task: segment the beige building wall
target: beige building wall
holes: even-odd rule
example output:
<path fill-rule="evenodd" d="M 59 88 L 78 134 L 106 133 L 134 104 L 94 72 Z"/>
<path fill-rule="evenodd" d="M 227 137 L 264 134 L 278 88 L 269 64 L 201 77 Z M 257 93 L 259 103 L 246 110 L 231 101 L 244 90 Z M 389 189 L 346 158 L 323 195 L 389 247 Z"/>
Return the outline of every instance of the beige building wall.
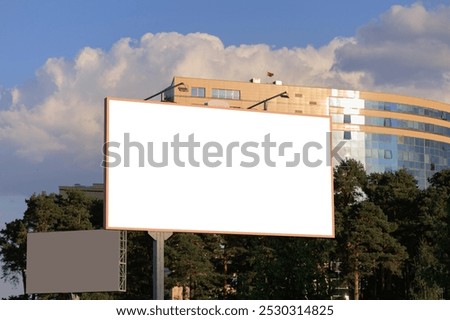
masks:
<path fill-rule="evenodd" d="M 287 92 L 288 98 L 279 96 L 266 102 L 267 112 L 312 115 L 323 115 L 330 116 L 332 120 L 332 141 L 335 146 L 341 141 L 346 142 L 342 150 L 342 156 L 357 159 L 371 171 L 379 171 L 383 168 L 395 170 L 404 167 L 411 170 L 418 179 L 421 186 L 426 186 L 426 180 L 433 174 L 434 162 L 438 163 L 438 168 L 450 167 L 450 137 L 450 104 L 415 97 L 385 93 L 290 85 L 277 81 L 266 83 L 258 79 L 250 79 L 250 81 L 233 81 L 184 77 L 175 76 L 172 85 L 179 85 L 166 95 L 166 100 L 180 104 L 198 106 L 213 106 L 246 109 L 255 104 L 269 98 Z M 398 162 L 391 166 L 381 159 L 372 156 L 380 157 L 386 145 L 377 147 L 378 142 L 374 142 L 370 139 L 380 139 L 378 135 L 385 135 L 392 138 L 392 149 L 385 155 L 392 153 L 393 157 L 398 157 Z M 395 104 L 402 107 L 420 109 L 422 113 L 378 108 L 368 107 L 368 103 L 383 105 Z M 213 96 L 213 89 L 233 90 L 235 99 L 219 98 Z M 422 139 L 423 149 L 419 155 L 413 155 L 411 150 L 417 147 L 409 139 Z M 430 132 L 426 127 L 438 128 L 439 132 Z M 257 110 L 264 110 L 264 103 L 253 108 Z M 433 145 L 426 141 L 438 142 L 442 145 Z M 388 119 L 385 125 L 378 123 Z M 391 121 L 402 125 L 390 125 Z M 435 115 L 424 113 L 425 109 Z M 404 141 L 407 146 L 406 149 L 401 145 Z M 203 96 L 194 96 L 201 92 Z M 377 151 L 367 149 L 380 148 Z M 431 149 L 426 149 L 428 143 Z M 442 117 L 435 116 L 442 113 Z M 398 148 L 394 145 L 398 142 Z"/>

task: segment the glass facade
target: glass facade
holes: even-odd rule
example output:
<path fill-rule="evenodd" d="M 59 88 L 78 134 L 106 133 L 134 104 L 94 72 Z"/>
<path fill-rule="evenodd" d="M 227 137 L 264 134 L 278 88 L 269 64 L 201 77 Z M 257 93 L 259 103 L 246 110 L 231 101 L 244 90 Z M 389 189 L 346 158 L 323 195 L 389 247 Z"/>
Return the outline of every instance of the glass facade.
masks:
<path fill-rule="evenodd" d="M 405 130 L 403 135 L 396 135 L 385 133 L 370 133 L 362 126 L 355 131 L 342 130 L 342 135 L 333 133 L 333 140 L 335 145 L 341 141 L 346 141 L 341 153 L 346 158 L 353 158 L 362 162 L 369 173 L 376 172 L 394 171 L 404 168 L 414 176 L 418 182 L 419 187 L 423 188 L 427 187 L 429 178 L 436 172 L 450 167 L 450 144 L 437 140 L 450 138 L 450 113 L 425 107 L 377 101 L 364 101 L 364 106 L 358 109 L 365 109 L 392 112 L 391 117 L 357 116 L 365 119 L 357 122 L 365 126 L 380 127 L 378 131 L 387 130 L 383 128 L 392 128 Z M 344 115 L 336 114 L 332 115 L 333 122 L 339 124 L 352 124 L 354 116 L 346 115 L 345 101 L 336 101 L 340 98 L 334 98 L 335 105 L 343 108 Z M 403 120 L 404 114 L 420 115 L 422 121 Z M 417 137 L 418 132 L 436 135 L 436 140 Z M 433 124 L 437 120 L 443 120 L 447 122 L 448 126 Z M 411 136 L 408 135 L 407 131 L 411 131 Z"/>
<path fill-rule="evenodd" d="M 390 118 L 368 117 L 366 115 L 366 125 L 381 126 L 388 127 L 399 128 L 418 131 L 422 132 L 426 132 L 450 137 L 450 127 L 446 127 L 438 125 L 421 122 L 407 120 L 403 120 Z"/>
<path fill-rule="evenodd" d="M 425 116 L 430 118 L 446 120 L 450 119 L 450 110 L 449 112 L 437 110 L 430 108 L 423 107 L 397 103 L 384 102 L 376 101 L 371 101 L 367 100 L 365 103 L 365 108 L 371 110 L 383 110 L 401 113 L 405 113 L 409 114 Z"/>
<path fill-rule="evenodd" d="M 365 141 L 366 156 L 365 165 L 368 172 L 379 172 L 395 170 L 403 168 L 407 169 L 418 181 L 419 186 L 423 188 L 427 186 L 427 179 L 431 177 L 436 172 L 450 167 L 450 144 L 419 138 L 401 136 L 378 134 L 366 134 Z"/>

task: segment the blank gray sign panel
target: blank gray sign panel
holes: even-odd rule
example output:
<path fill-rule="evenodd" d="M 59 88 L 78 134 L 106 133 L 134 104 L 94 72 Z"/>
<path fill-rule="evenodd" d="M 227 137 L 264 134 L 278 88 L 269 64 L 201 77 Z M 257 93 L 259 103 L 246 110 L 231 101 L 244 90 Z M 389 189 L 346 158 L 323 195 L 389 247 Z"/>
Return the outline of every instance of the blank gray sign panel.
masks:
<path fill-rule="evenodd" d="M 27 250 L 26 293 L 56 293 L 79 292 L 120 291 L 124 291 L 121 273 L 123 277 L 126 250 L 123 245 L 123 234 L 119 231 L 91 230 L 87 231 L 76 231 L 29 233 L 27 240 Z"/>

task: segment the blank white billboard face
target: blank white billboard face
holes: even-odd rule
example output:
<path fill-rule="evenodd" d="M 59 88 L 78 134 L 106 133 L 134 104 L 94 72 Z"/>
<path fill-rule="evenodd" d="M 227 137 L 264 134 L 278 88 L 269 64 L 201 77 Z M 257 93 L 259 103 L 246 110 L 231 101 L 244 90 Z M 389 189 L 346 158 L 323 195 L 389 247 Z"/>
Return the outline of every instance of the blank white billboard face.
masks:
<path fill-rule="evenodd" d="M 105 229 L 200 232 L 302 236 L 334 237 L 332 174 L 329 131 L 331 126 L 331 118 L 206 107 L 183 106 L 174 104 L 124 100 L 107 98 L 105 102 L 105 156 L 103 164 L 105 168 Z"/>
<path fill-rule="evenodd" d="M 121 236 L 120 231 L 92 230 L 86 231 L 74 231 L 31 233 L 27 234 L 27 256 L 26 293 L 51 293 L 84 292 L 115 291 L 124 291 L 124 280 L 121 276 L 121 267 L 122 261 L 120 255 L 120 246 Z"/>

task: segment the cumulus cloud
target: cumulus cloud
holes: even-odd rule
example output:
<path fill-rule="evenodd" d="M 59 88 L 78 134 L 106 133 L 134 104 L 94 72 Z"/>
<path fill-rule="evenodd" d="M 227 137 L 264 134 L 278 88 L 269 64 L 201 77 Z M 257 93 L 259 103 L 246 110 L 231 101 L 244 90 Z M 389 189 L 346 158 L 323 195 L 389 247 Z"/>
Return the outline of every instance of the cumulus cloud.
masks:
<path fill-rule="evenodd" d="M 51 58 L 37 71 L 34 80 L 12 89 L 0 89 L 0 147 L 10 151 L 7 156 L 10 162 L 42 164 L 43 170 L 54 170 L 63 163 L 71 169 L 74 176 L 89 167 L 101 177 L 100 163 L 103 132 L 103 97 L 114 96 L 133 98 L 144 98 L 169 85 L 173 75 L 248 81 L 251 77 L 261 77 L 268 71 L 275 72 L 276 78 L 292 84 L 389 91 L 421 96 L 450 102 L 450 30 L 447 25 L 450 20 L 450 7 L 442 7 L 437 10 L 427 10 L 418 4 L 409 7 L 395 6 L 374 21 L 360 28 L 353 38 L 335 38 L 322 47 L 288 48 L 274 49 L 265 44 L 231 46 L 225 47 L 219 38 L 205 33 L 186 34 L 173 33 L 145 34 L 139 39 L 124 38 L 119 40 L 108 50 L 87 47 L 80 50 L 75 59 Z"/>
<path fill-rule="evenodd" d="M 37 161 L 41 161 L 55 153 L 63 153 L 83 161 L 99 155 L 102 140 L 103 120 L 103 97 L 108 96 L 117 96 L 133 98 L 143 98 L 168 85 L 174 75 L 246 80 L 254 76 L 263 75 L 268 70 L 274 72 L 285 81 L 293 83 L 304 83 L 321 85 L 340 81 L 339 75 L 329 70 L 333 64 L 334 51 L 349 41 L 344 39 L 335 39 L 322 48 L 286 49 L 272 50 L 269 46 L 262 44 L 224 47 L 220 39 L 214 36 L 200 33 L 184 35 L 176 33 L 152 34 L 148 33 L 138 40 L 126 38 L 120 40 L 108 51 L 88 47 L 81 50 L 75 59 L 50 58 L 38 72 L 33 82 L 14 89 L 4 100 L 9 102 L 9 106 L 0 111 L 0 139 L 16 146 L 17 155 Z"/>
<path fill-rule="evenodd" d="M 450 7 L 441 7 L 428 11 L 420 3 L 408 7 L 394 6 L 377 20 L 370 23 L 360 28 L 355 37 L 355 41 L 344 45 L 336 51 L 336 61 L 335 68 L 342 72 L 361 72 L 363 76 L 360 84 L 362 88 L 380 90 L 401 93 L 441 100 L 450 101 Z"/>

